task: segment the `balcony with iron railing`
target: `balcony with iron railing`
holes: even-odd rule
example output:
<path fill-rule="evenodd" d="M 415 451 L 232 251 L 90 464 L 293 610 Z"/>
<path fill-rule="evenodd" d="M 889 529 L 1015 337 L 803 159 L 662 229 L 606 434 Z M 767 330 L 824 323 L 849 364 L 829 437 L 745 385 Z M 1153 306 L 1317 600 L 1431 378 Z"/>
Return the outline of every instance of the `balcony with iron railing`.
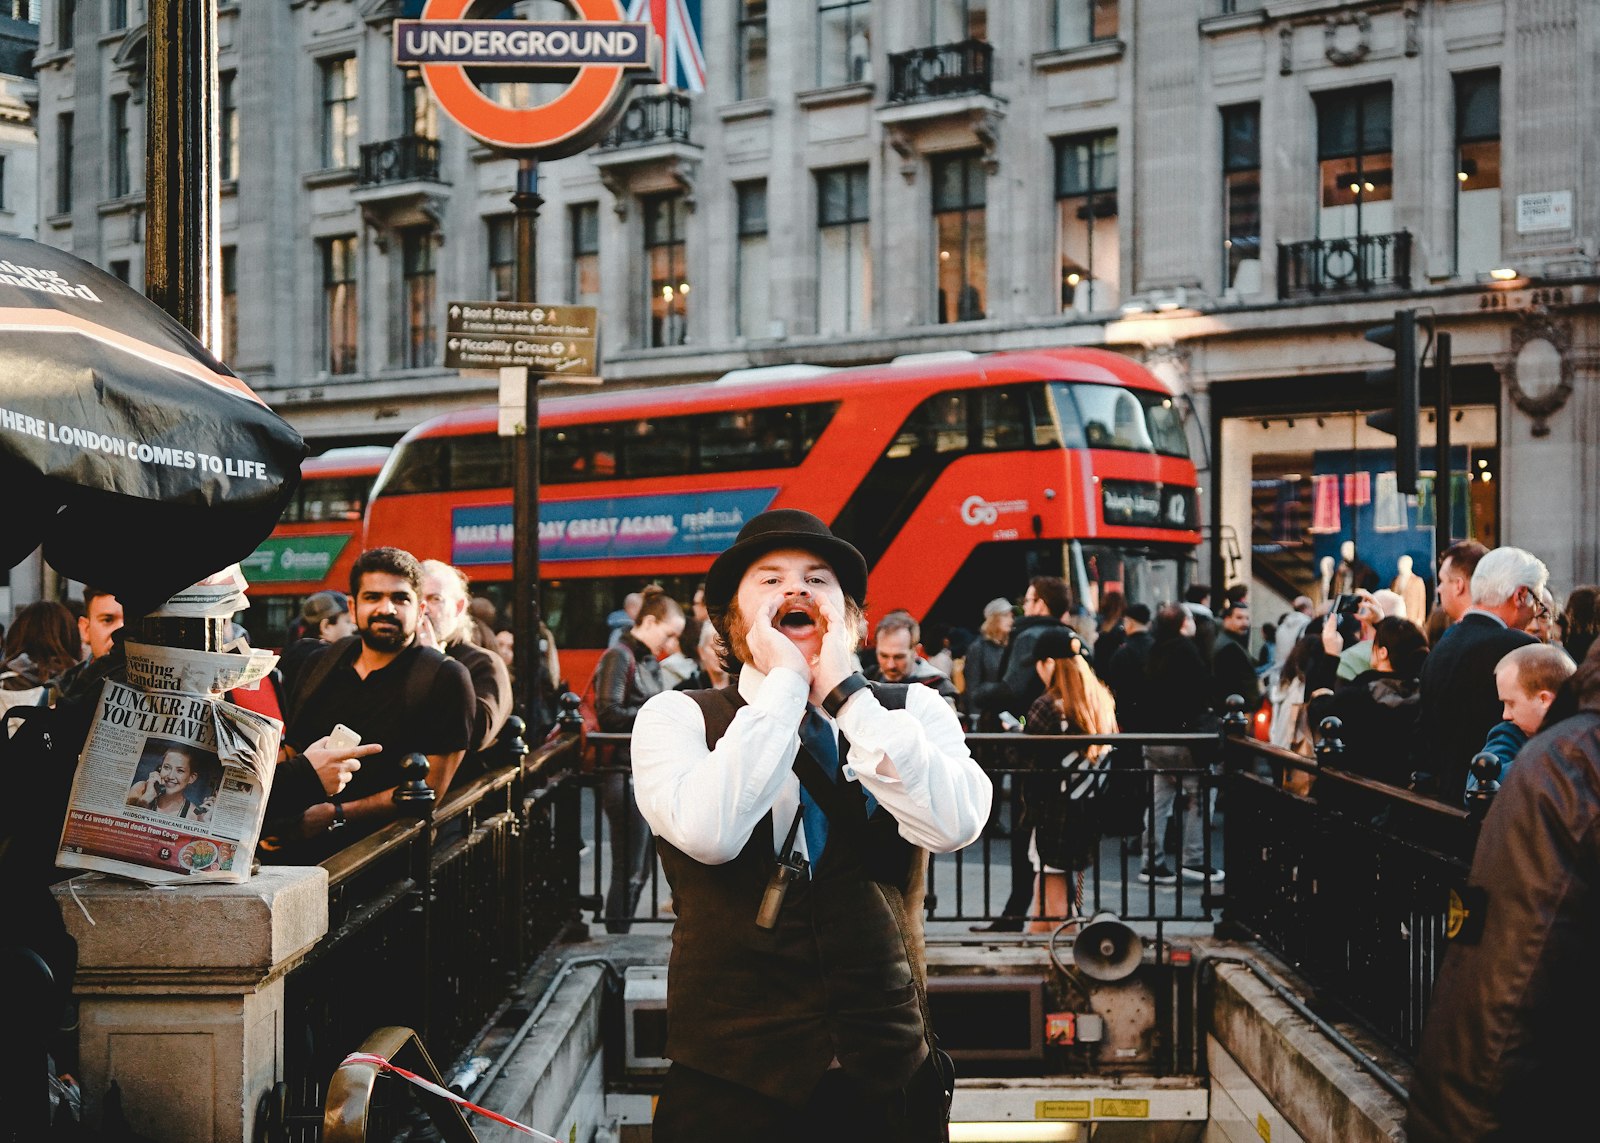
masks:
<path fill-rule="evenodd" d="M 636 94 L 601 143 L 601 150 L 615 150 L 664 144 L 687 144 L 691 142 L 692 103 L 686 94 L 675 90 Z"/>
<path fill-rule="evenodd" d="M 440 180 L 440 144 L 438 140 L 419 135 L 404 135 L 397 138 L 361 145 L 358 185 L 368 187 L 423 181 L 436 182 Z"/>
<path fill-rule="evenodd" d="M 903 104 L 970 95 L 989 95 L 991 88 L 993 65 L 993 46 L 986 42 L 970 39 L 956 43 L 920 48 L 889 55 L 890 84 L 888 98 L 889 104 Z"/>
<path fill-rule="evenodd" d="M 1278 297 L 1282 299 L 1338 295 L 1379 290 L 1408 290 L 1411 284 L 1411 257 L 1412 237 L 1407 230 L 1396 233 L 1368 234 L 1278 244 Z"/>

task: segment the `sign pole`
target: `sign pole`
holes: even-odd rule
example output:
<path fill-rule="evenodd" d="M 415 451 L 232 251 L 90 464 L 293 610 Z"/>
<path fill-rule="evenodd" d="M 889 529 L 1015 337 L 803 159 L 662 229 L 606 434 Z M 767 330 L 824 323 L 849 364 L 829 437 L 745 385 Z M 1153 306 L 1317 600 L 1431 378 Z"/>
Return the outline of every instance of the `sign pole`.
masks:
<path fill-rule="evenodd" d="M 540 739 L 545 731 L 539 711 L 540 633 L 538 524 L 539 520 L 539 450 L 537 389 L 542 373 L 523 365 L 525 411 L 522 434 L 516 438 L 514 505 L 514 647 L 516 702 Z M 536 293 L 536 222 L 543 200 L 538 191 L 538 159 L 519 159 L 516 188 L 511 198 L 514 214 L 516 301 L 532 303 Z"/>
<path fill-rule="evenodd" d="M 1435 355 L 1435 370 L 1438 386 L 1435 421 L 1436 431 L 1435 522 L 1435 552 L 1434 571 L 1436 575 L 1445 550 L 1453 544 L 1451 517 L 1453 513 L 1451 481 L 1451 424 L 1452 408 L 1451 378 L 1452 336 L 1448 331 L 1436 334 Z"/>

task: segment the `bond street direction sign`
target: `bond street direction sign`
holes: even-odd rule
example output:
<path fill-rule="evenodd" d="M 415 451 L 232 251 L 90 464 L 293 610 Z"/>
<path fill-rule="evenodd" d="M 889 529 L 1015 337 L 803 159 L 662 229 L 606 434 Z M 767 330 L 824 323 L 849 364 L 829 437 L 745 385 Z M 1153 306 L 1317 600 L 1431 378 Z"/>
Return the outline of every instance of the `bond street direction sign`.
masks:
<path fill-rule="evenodd" d="M 594 64 L 622 66 L 648 66 L 651 28 L 648 24 L 581 21 L 550 23 L 519 22 L 500 20 L 397 20 L 394 24 L 394 61 L 397 65 L 430 64 L 519 67 L 567 67 Z"/>
<path fill-rule="evenodd" d="M 591 307 L 482 301 L 450 303 L 447 307 L 445 368 L 488 369 L 519 367 L 548 376 L 590 376 L 597 373 L 595 308 Z"/>
<path fill-rule="evenodd" d="M 652 72 L 651 56 L 659 51 L 659 39 L 648 24 L 623 21 L 619 0 L 567 0 L 578 20 L 548 23 L 516 20 L 467 20 L 474 0 L 425 0 L 420 19 L 394 21 L 395 64 L 420 69 L 431 94 L 446 115 L 483 144 L 525 157 L 552 159 L 575 154 L 599 140 L 624 101 L 633 75 Z M 570 70 L 572 78 L 553 98 L 533 108 L 505 107 L 481 91 L 468 76 L 468 66 Z"/>

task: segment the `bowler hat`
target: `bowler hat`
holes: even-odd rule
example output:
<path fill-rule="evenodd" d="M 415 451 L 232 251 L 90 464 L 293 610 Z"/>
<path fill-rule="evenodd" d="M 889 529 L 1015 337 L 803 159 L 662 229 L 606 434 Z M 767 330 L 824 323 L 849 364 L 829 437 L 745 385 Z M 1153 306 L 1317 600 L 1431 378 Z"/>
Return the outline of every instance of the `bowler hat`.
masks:
<path fill-rule="evenodd" d="M 819 555 L 831 566 L 845 594 L 858 603 L 864 600 L 868 575 L 865 559 L 855 547 L 834 535 L 819 517 L 798 509 L 777 509 L 760 514 L 748 521 L 740 531 L 735 543 L 717 557 L 706 576 L 705 603 L 709 609 L 724 609 L 733 600 L 743 575 L 753 561 L 765 553 L 780 549 L 795 548 Z"/>

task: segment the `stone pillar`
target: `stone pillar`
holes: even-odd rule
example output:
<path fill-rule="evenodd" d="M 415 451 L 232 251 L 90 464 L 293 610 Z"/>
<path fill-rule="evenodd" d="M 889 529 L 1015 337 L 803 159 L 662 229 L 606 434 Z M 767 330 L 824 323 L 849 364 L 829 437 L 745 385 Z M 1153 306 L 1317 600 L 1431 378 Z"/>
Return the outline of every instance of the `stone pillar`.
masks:
<path fill-rule="evenodd" d="M 160 1143 L 252 1143 L 261 1096 L 283 1076 L 283 977 L 328 930 L 327 875 L 322 868 L 271 867 L 244 883 L 152 888 L 93 873 L 73 880 L 80 908 L 63 885 L 57 887 L 58 904 L 80 950 L 75 990 L 80 1005 L 80 1078 L 89 1122 L 99 1124 L 103 1099 L 113 1079 L 120 1085 L 125 1115 L 132 1129 Z"/>

